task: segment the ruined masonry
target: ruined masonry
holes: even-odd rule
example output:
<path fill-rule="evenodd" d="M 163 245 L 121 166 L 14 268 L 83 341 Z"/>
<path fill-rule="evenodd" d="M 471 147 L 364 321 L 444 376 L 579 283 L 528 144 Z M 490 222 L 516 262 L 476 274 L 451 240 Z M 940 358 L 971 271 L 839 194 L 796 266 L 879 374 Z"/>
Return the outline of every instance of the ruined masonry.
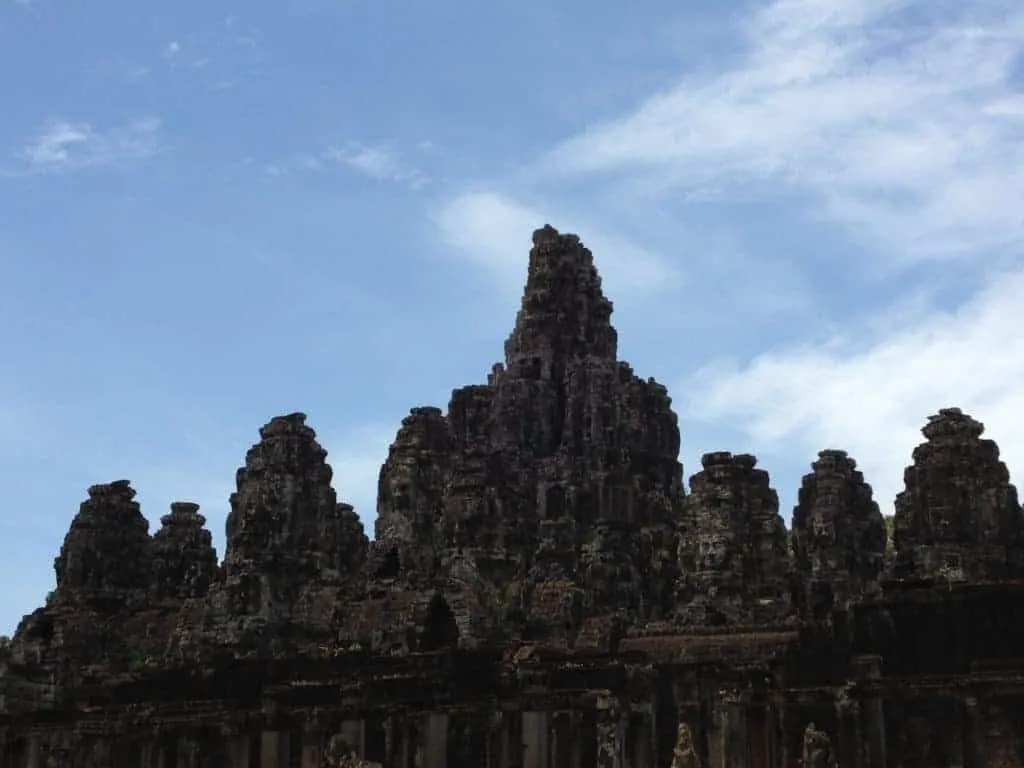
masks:
<path fill-rule="evenodd" d="M 482 383 L 454 390 L 447 408 L 419 407 L 404 418 L 380 474 L 375 536 L 370 542 L 353 508 L 337 499 L 326 454 L 302 413 L 273 418 L 247 455 L 230 500 L 225 558 L 219 563 L 197 504 L 175 502 L 153 536 L 127 480 L 91 487 L 55 559 L 56 588 L 0 647 L 0 768 L 308 768 L 381 765 L 390 768 L 825 768 L 1022 766 L 1024 726 L 1024 520 L 1015 487 L 981 423 L 952 407 L 929 418 L 898 497 L 891 546 L 881 512 L 854 458 L 835 448 L 821 451 L 803 480 L 788 532 L 768 474 L 751 454 L 707 453 L 687 485 L 679 461 L 680 433 L 666 388 L 619 361 L 611 308 L 588 249 L 548 226 L 534 233 L 525 293 L 504 356 Z"/>

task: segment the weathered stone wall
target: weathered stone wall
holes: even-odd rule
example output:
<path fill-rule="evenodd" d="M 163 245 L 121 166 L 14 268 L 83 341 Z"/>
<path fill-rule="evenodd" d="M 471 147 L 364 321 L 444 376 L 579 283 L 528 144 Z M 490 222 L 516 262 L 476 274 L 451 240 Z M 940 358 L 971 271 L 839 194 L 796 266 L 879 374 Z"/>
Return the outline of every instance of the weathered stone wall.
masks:
<path fill-rule="evenodd" d="M 524 296 L 501 362 L 479 383 L 454 389 L 447 408 L 415 407 L 403 420 L 380 472 L 375 539 L 371 544 L 353 507 L 338 501 L 327 455 L 302 413 L 276 417 L 264 426 L 236 476 L 223 565 L 219 564 L 198 505 L 176 501 L 153 537 L 127 480 L 91 487 L 55 561 L 56 590 L 0 647 L 0 767 L 70 766 L 311 768 L 369 759 L 396 768 L 478 765 L 496 768 L 652 768 L 656 765 L 781 766 L 1012 765 L 1024 732 L 1024 554 L 1024 520 L 1015 488 L 981 424 L 952 407 L 930 418 L 896 504 L 894 553 L 887 553 L 884 523 L 870 486 L 846 452 L 822 450 L 802 484 L 788 533 L 768 474 L 751 454 L 708 453 L 684 490 L 678 421 L 666 389 L 617 358 L 617 336 L 593 257 L 577 238 L 545 227 L 534 233 Z"/>

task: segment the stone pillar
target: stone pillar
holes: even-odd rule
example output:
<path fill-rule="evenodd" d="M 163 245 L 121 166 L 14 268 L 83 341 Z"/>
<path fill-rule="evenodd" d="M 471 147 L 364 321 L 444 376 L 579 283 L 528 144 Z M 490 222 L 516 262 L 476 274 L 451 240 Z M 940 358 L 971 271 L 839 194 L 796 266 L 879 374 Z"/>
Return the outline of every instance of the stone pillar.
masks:
<path fill-rule="evenodd" d="M 500 710 L 493 710 L 488 714 L 487 723 L 486 759 L 485 768 L 502 768 L 503 742 L 503 718 Z"/>
<path fill-rule="evenodd" d="M 572 768 L 571 760 L 572 756 L 571 751 L 572 744 L 570 731 L 571 727 L 570 714 L 566 712 L 557 712 L 552 715 L 550 733 L 551 742 L 550 751 L 550 762 L 551 768 Z"/>
<path fill-rule="evenodd" d="M 288 745 L 289 733 L 284 731 L 263 731 L 261 738 L 260 757 L 260 768 L 287 768 L 289 750 Z"/>
<path fill-rule="evenodd" d="M 609 694 L 600 697 L 596 703 L 597 749 L 597 763 L 596 768 L 624 768 L 623 762 L 625 722 L 622 717 L 621 704 L 616 697 Z"/>
<path fill-rule="evenodd" d="M 228 757 L 228 768 L 249 768 L 250 761 L 251 741 L 251 736 L 247 733 L 230 735 L 227 740 L 226 749 Z"/>
<path fill-rule="evenodd" d="M 155 762 L 156 745 L 152 739 L 148 739 L 140 745 L 140 762 L 141 768 L 154 768 Z"/>
<path fill-rule="evenodd" d="M 655 765 L 656 741 L 655 719 L 652 712 L 644 712 L 639 715 L 634 735 L 633 748 L 628 768 L 659 768 Z"/>
<path fill-rule="evenodd" d="M 179 740 L 178 747 L 178 768 L 200 768 L 205 746 L 200 734 L 190 731 L 182 736 Z"/>
<path fill-rule="evenodd" d="M 886 746 L 886 734 L 883 702 L 879 696 L 871 696 L 864 699 L 861 704 L 862 737 L 864 742 L 866 761 L 868 768 L 886 768 L 887 763 Z M 853 659 L 855 679 L 866 684 L 876 683 L 881 677 L 881 658 L 877 656 L 863 656 Z"/>
<path fill-rule="evenodd" d="M 785 766 L 791 766 L 793 762 L 790 757 L 790 719 L 788 711 L 788 703 L 781 698 L 777 698 L 773 704 L 775 729 L 777 734 L 776 743 L 776 750 L 772 757 L 778 759 L 778 765 Z"/>
<path fill-rule="evenodd" d="M 324 743 L 324 736 L 322 731 L 318 728 L 307 727 L 303 730 L 302 737 L 301 768 L 320 768 L 321 759 Z"/>
<path fill-rule="evenodd" d="M 712 708 L 710 714 L 702 728 L 698 726 L 694 733 L 695 738 L 704 740 L 707 746 L 707 758 L 709 768 L 724 768 L 727 757 L 725 749 L 725 743 L 728 737 L 726 731 L 728 720 L 724 703 L 720 698 L 714 698 L 712 702 Z M 700 735 L 702 730 L 704 735 Z"/>
<path fill-rule="evenodd" d="M 860 726 L 860 706 L 858 701 L 850 698 L 843 691 L 836 699 L 836 708 L 838 728 L 838 760 L 842 768 L 863 768 L 862 751 L 863 741 Z"/>
<path fill-rule="evenodd" d="M 571 741 L 570 764 L 570 768 L 589 768 L 584 765 L 584 759 L 587 731 L 584 720 L 588 713 L 579 710 L 575 710 L 570 713 L 570 737 Z"/>
<path fill-rule="evenodd" d="M 748 718 L 745 704 L 739 699 L 738 695 L 732 694 L 722 700 L 722 721 L 720 729 L 720 736 L 722 740 L 722 768 L 748 768 L 750 751 L 748 737 Z"/>
<path fill-rule="evenodd" d="M 504 713 L 504 735 L 505 757 L 504 768 L 523 768 L 524 762 L 523 715 L 519 710 L 512 710 Z"/>
<path fill-rule="evenodd" d="M 345 740 L 355 751 L 360 758 L 365 757 L 365 720 L 344 720 L 341 725 L 340 732 Z"/>
<path fill-rule="evenodd" d="M 414 745 L 410 736 L 411 727 L 404 714 L 389 716 L 385 723 L 385 768 L 408 768 Z"/>
<path fill-rule="evenodd" d="M 447 713 L 431 713 L 424 718 L 422 739 L 423 743 L 423 757 L 422 768 L 447 768 L 447 755 L 449 716 Z"/>
<path fill-rule="evenodd" d="M 548 712 L 534 711 L 522 713 L 522 726 L 523 768 L 549 768 L 549 743 L 548 739 L 549 717 Z"/>
<path fill-rule="evenodd" d="M 984 718 L 978 702 L 975 697 L 968 697 L 964 700 L 963 735 L 963 768 L 986 768 L 985 734 Z"/>
<path fill-rule="evenodd" d="M 772 764 L 771 740 L 769 725 L 769 714 L 767 706 L 762 704 L 747 707 L 748 727 L 748 738 L 750 753 L 750 768 L 771 768 Z"/>
<path fill-rule="evenodd" d="M 26 768 L 44 768 L 42 762 L 41 737 L 37 734 L 33 734 L 29 736 L 27 745 Z"/>

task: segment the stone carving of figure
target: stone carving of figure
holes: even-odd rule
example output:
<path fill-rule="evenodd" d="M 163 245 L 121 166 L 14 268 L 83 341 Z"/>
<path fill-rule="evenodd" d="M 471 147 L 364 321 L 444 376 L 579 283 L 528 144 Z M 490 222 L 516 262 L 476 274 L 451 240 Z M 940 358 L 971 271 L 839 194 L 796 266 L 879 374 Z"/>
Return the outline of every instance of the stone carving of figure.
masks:
<path fill-rule="evenodd" d="M 323 768 L 347 768 L 351 763 L 351 759 L 355 757 L 354 751 L 341 734 L 336 734 L 330 737 L 323 751 L 323 757 L 322 764 Z"/>
<path fill-rule="evenodd" d="M 673 758 L 670 768 L 700 768 L 700 762 L 695 747 L 692 731 L 688 723 L 681 721 L 678 726 L 677 733 L 677 740 L 673 752 Z"/>
<path fill-rule="evenodd" d="M 701 571 L 713 571 L 721 568 L 726 564 L 730 543 L 729 537 L 722 534 L 712 533 L 698 534 L 697 541 L 697 556 L 696 561 L 697 569 Z"/>
<path fill-rule="evenodd" d="M 335 734 L 328 741 L 323 751 L 321 764 L 322 768 L 382 768 L 381 764 L 364 760 L 358 757 L 354 749 L 346 740 L 342 734 Z"/>
<path fill-rule="evenodd" d="M 203 757 L 201 745 L 197 740 L 189 738 L 184 740 L 181 745 L 180 762 L 185 768 L 204 768 L 205 764 Z"/>
<path fill-rule="evenodd" d="M 830 738 L 824 731 L 819 730 L 812 721 L 805 729 L 803 739 L 802 768 L 838 768 L 834 755 Z"/>
<path fill-rule="evenodd" d="M 824 515 L 819 512 L 815 514 L 812 514 L 809 527 L 813 537 L 819 546 L 834 544 L 836 536 L 833 522 Z"/>

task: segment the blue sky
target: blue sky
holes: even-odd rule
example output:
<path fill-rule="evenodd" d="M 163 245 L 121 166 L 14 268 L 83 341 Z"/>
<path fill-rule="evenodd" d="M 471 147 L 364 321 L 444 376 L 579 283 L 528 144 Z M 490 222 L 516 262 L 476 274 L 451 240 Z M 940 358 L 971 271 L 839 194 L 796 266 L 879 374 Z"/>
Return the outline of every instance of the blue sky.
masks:
<path fill-rule="evenodd" d="M 384 3 L 365 0 L 185 0 L 164 6 L 108 0 L 0 0 L 0 349 L 4 362 L 0 376 L 0 631 L 8 631 L 53 588 L 52 560 L 89 484 L 130 478 L 154 530 L 172 499 L 201 502 L 222 554 L 224 518 L 236 468 L 270 416 L 304 410 L 330 453 L 337 489 L 373 528 L 376 473 L 402 416 L 415 404 L 445 405 L 452 387 L 484 380 L 515 318 L 532 230 L 546 222 L 579 234 L 593 251 L 614 304 L 622 357 L 668 385 L 680 415 L 687 475 L 707 450 L 753 451 L 771 473 L 788 519 L 800 477 L 822 447 L 844 447 L 857 459 L 887 511 L 927 415 L 957 404 L 986 423 L 1018 478 L 1024 457 L 1024 6 L 1016 0 L 768 0 L 748 3 L 578 0 Z"/>

